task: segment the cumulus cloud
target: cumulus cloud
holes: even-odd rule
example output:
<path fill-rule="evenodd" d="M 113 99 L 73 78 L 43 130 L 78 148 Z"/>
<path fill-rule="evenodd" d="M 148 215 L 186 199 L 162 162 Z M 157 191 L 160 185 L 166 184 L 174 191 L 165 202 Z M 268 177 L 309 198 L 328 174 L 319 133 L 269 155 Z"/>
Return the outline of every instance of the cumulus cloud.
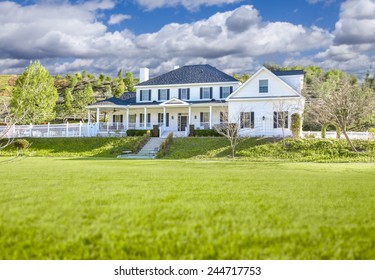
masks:
<path fill-rule="evenodd" d="M 147 9 L 148 10 L 153 10 L 158 8 L 167 7 L 174 7 L 179 5 L 183 6 L 187 9 L 190 10 L 194 10 L 192 11 L 199 9 L 199 7 L 204 6 L 214 6 L 226 4 L 229 4 L 241 2 L 244 0 L 193 0 L 195 1 L 187 0 L 136 0 L 138 4 Z"/>
<path fill-rule="evenodd" d="M 349 0 L 341 5 L 340 15 L 340 19 L 336 24 L 334 33 L 335 37 L 335 44 L 352 44 L 375 43 L 375 1 L 371 0 Z"/>
<path fill-rule="evenodd" d="M 115 15 L 111 15 L 109 20 L 108 23 L 109 24 L 111 25 L 118 24 L 125 20 L 131 19 L 131 16 L 126 14 L 113 14 Z"/>
<path fill-rule="evenodd" d="M 135 72 L 141 67 L 149 67 L 153 76 L 170 70 L 176 65 L 208 63 L 229 73 L 237 73 L 250 72 L 265 61 L 271 61 L 276 57 L 287 57 L 284 63 L 298 62 L 299 57 L 309 53 L 303 62 L 329 67 L 348 68 L 355 63 L 367 63 L 374 58 L 360 52 L 372 52 L 374 44 L 370 42 L 358 44 L 354 47 L 347 44 L 337 44 L 340 29 L 337 27 L 333 34 L 326 30 L 315 26 L 308 27 L 287 22 L 275 22 L 265 21 L 253 6 L 243 5 L 231 11 L 217 13 L 208 18 L 186 24 L 170 23 L 155 32 L 136 35 L 129 30 L 109 31 L 103 22 L 104 18 L 98 17 L 98 10 L 112 9 L 114 1 L 105 0 L 101 1 L 84 1 L 74 4 L 65 1 L 59 4 L 40 2 L 36 4 L 24 6 L 11 2 L 0 2 L 0 25 L 3 29 L 0 33 L 0 72 L 15 73 L 28 64 L 30 59 L 41 59 L 43 64 L 53 73 L 62 74 L 85 70 L 97 73 L 104 72 L 112 75 L 120 68 Z M 340 20 L 356 16 L 348 10 L 353 1 L 349 0 L 341 9 Z M 125 19 L 125 15 L 116 14 L 109 18 L 108 24 L 115 24 Z M 367 9 L 365 13 L 359 13 L 361 19 L 369 17 Z M 167 3 L 184 3 L 179 0 L 172 1 Z M 218 0 L 206 3 L 220 3 Z"/>

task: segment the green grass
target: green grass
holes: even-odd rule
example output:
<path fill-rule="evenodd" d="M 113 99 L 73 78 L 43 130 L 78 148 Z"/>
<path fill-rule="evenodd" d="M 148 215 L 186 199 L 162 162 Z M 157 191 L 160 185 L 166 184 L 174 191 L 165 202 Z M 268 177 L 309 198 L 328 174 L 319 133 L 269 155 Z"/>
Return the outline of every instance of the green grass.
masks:
<path fill-rule="evenodd" d="M 25 155 L 30 156 L 56 156 L 75 157 L 79 156 L 84 157 L 115 157 L 120 154 L 125 150 L 132 150 L 135 144 L 141 140 L 141 137 L 97 137 L 93 138 L 26 138 L 31 144 L 30 148 L 24 152 Z M 0 152 L 0 156 L 14 156 L 17 152 L 15 147 L 12 145 Z"/>
<path fill-rule="evenodd" d="M 316 162 L 375 162 L 375 141 L 354 141 L 354 144 L 363 152 L 357 153 L 353 153 L 345 140 L 325 139 L 303 139 L 305 140 L 286 139 L 286 147 L 283 146 L 282 141 L 275 142 L 275 139 L 249 138 L 239 143 L 236 154 L 237 159 L 256 161 L 271 161 Z M 230 156 L 231 152 L 228 140 L 220 137 L 202 138 L 183 138 L 175 139 L 166 158 L 173 159 L 226 159 Z"/>
<path fill-rule="evenodd" d="M 150 161 L 44 158 L 27 158 L 0 164 L 0 259 L 375 259 L 375 164 L 255 163 L 236 161 L 178 161 L 158 160 Z"/>

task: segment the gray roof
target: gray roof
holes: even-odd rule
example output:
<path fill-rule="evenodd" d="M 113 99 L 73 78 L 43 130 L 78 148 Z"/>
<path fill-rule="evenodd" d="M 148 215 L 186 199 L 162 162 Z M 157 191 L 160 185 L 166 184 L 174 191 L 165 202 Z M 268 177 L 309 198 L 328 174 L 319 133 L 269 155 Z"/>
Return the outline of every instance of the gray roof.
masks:
<path fill-rule="evenodd" d="M 210 83 L 233 82 L 239 82 L 235 78 L 207 64 L 205 65 L 190 65 L 179 68 L 156 77 L 144 82 L 138 84 L 138 86 L 149 86 L 160 85 L 183 84 L 191 84 Z"/>
<path fill-rule="evenodd" d="M 119 98 L 113 97 L 103 100 L 99 101 L 92 105 L 123 105 L 121 106 L 131 105 L 136 103 L 136 93 L 134 92 L 126 92 Z"/>
<path fill-rule="evenodd" d="M 304 75 L 304 70 L 279 70 L 277 71 L 272 71 L 272 74 L 273 72 L 276 76 L 280 76 L 297 75 Z"/>

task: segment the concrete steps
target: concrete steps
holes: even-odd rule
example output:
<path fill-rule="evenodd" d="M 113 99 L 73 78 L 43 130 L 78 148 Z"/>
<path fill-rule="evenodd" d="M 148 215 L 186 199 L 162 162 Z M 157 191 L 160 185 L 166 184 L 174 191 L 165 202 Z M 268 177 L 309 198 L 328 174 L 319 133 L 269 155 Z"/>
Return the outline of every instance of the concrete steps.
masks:
<path fill-rule="evenodd" d="M 166 139 L 160 138 L 150 138 L 150 139 L 140 151 L 136 154 L 124 154 L 117 157 L 118 158 L 138 159 L 153 159 L 159 150 L 160 144 Z"/>

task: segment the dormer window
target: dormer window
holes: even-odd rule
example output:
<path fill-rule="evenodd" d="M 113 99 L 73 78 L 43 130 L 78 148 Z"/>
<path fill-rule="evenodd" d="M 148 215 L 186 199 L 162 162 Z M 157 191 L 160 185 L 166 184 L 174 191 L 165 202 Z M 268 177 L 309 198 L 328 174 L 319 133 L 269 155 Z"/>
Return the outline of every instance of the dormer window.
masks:
<path fill-rule="evenodd" d="M 268 80 L 259 80 L 259 93 L 268 93 Z"/>

